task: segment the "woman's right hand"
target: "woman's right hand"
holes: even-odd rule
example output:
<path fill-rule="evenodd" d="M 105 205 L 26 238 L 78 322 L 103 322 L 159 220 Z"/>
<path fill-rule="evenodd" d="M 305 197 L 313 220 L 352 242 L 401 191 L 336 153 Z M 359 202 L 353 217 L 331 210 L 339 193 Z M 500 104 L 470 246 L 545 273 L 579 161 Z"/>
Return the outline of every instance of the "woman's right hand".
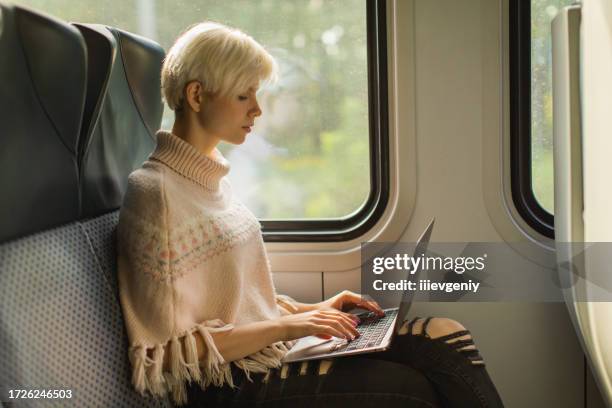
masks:
<path fill-rule="evenodd" d="M 277 320 L 281 328 L 282 340 L 292 340 L 312 335 L 324 338 L 328 338 L 333 336 L 352 340 L 360 335 L 356 328 L 359 320 L 356 316 L 336 310 L 315 310 L 302 313 L 292 314 L 280 317 Z"/>

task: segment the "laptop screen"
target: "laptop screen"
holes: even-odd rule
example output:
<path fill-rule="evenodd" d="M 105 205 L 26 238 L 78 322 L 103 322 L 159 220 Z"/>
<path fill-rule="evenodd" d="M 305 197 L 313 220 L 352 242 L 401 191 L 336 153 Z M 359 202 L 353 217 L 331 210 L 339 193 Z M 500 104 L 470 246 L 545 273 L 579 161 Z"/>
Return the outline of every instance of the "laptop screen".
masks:
<path fill-rule="evenodd" d="M 407 319 L 408 312 L 416 292 L 406 289 L 403 293 L 400 304 L 394 329 L 394 335 L 398 333 L 402 325 Z M 418 240 L 413 256 L 416 257 L 426 253 L 435 220 L 435 218 L 433 218 Z M 419 266 L 412 275 L 412 279 L 418 278 L 423 266 Z M 409 271 L 407 278 L 411 278 Z"/>

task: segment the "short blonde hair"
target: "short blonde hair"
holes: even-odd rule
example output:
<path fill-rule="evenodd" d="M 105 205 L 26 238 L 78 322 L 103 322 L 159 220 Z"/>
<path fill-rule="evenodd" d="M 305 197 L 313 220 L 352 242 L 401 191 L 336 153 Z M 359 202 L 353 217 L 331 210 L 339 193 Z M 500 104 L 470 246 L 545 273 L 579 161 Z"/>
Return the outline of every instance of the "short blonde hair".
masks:
<path fill-rule="evenodd" d="M 275 81 L 277 76 L 278 67 L 273 57 L 257 42 L 253 38 L 237 29 L 213 22 L 203 22 L 190 27 L 180 36 L 168 52 L 163 64 L 161 76 L 162 93 L 169 107 L 173 110 L 181 110 L 183 103 L 185 86 L 190 82 L 196 80 L 200 81 L 205 92 L 225 96 L 236 95 L 247 90 L 251 86 L 257 86 L 263 81 Z"/>

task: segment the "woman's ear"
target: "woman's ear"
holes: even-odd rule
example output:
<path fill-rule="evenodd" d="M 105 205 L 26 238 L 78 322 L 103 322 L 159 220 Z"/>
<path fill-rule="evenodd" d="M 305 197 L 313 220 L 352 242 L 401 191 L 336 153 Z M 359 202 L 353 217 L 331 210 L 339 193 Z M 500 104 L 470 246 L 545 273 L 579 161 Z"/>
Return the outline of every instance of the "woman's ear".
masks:
<path fill-rule="evenodd" d="M 198 81 L 191 81 L 186 85 L 185 90 L 185 98 L 188 105 L 191 109 L 196 112 L 200 112 L 203 100 L 203 91 L 201 83 Z"/>

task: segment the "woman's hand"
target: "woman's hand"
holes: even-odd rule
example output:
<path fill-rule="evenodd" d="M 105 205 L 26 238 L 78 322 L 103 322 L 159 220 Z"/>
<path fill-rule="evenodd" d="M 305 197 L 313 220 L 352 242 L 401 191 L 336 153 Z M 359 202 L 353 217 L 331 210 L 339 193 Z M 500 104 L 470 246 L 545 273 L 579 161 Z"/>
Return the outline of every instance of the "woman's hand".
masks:
<path fill-rule="evenodd" d="M 333 336 L 352 340 L 360 335 L 356 328 L 358 321 L 353 315 L 336 310 L 315 310 L 307 312 L 287 315 L 276 319 L 281 328 L 282 340 L 292 340 L 312 335 L 316 335 L 323 338 L 329 338 Z"/>
<path fill-rule="evenodd" d="M 331 310 L 348 311 L 356 307 L 368 310 L 380 316 L 384 316 L 385 314 L 381 307 L 373 300 L 368 299 L 363 295 L 346 290 L 344 290 L 336 295 L 320 303 L 316 304 L 318 310 Z"/>

